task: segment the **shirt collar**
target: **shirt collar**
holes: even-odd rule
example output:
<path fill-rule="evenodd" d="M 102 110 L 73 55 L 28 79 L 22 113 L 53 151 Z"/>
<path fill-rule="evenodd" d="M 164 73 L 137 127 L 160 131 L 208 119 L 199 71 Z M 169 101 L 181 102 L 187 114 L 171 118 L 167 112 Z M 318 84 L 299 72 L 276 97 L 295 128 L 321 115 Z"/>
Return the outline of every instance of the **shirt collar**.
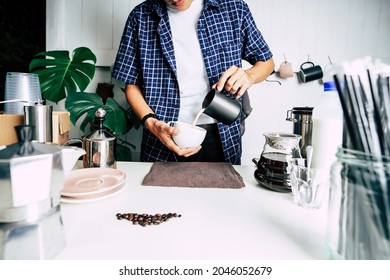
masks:
<path fill-rule="evenodd" d="M 222 0 L 204 0 L 205 4 L 205 6 L 206 8 L 210 6 L 218 8 L 222 5 L 221 4 Z"/>
<path fill-rule="evenodd" d="M 154 0 L 152 6 L 152 12 L 156 12 L 160 19 L 167 10 L 166 4 L 165 4 L 164 0 Z M 205 8 L 212 7 L 219 8 L 221 5 L 222 0 L 204 0 L 205 6 Z"/>
<path fill-rule="evenodd" d="M 163 13 L 166 12 L 167 9 L 164 1 L 162 0 L 154 0 L 152 6 L 151 12 L 155 12 L 159 17 L 162 17 Z"/>

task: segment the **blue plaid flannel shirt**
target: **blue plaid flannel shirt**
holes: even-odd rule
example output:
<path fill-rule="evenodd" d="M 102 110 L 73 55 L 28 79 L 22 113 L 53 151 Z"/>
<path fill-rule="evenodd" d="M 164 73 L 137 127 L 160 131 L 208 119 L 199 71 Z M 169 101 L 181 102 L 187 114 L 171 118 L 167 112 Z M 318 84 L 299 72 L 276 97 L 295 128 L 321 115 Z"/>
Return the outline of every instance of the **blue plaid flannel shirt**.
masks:
<path fill-rule="evenodd" d="M 127 20 L 118 51 L 113 71 L 112 77 L 127 84 L 139 85 L 147 103 L 156 114 L 165 122 L 177 120 L 180 106 L 180 99 L 179 88 L 176 75 L 176 65 L 173 44 L 166 5 L 163 0 L 146 0 L 131 11 Z M 204 7 L 198 22 L 198 36 L 210 85 L 216 84 L 223 72 L 233 65 L 241 67 L 243 59 L 253 64 L 259 61 L 266 61 L 273 56 L 261 33 L 257 28 L 251 13 L 246 3 L 241 0 L 204 0 Z M 238 120 L 229 126 L 218 123 L 225 159 L 232 164 L 240 164 L 242 150 L 241 146 L 240 117 Z M 176 156 L 159 141 L 152 133 L 144 128 L 141 149 L 141 161 L 176 161 Z"/>

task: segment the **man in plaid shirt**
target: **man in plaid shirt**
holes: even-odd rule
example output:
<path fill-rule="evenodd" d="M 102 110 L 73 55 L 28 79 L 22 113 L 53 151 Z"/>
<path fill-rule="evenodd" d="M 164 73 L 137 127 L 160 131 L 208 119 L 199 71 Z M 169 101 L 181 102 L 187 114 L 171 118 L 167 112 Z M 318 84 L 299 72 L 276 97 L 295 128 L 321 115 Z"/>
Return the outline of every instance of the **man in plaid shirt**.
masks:
<path fill-rule="evenodd" d="M 113 77 L 126 83 L 126 98 L 134 113 L 142 120 L 144 127 L 141 149 L 141 161 L 226 161 L 236 165 L 241 163 L 241 117 L 230 125 L 225 125 L 202 113 L 197 124 L 207 129 L 206 138 L 201 147 L 181 149 L 173 142 L 172 137 L 177 131 L 166 122 L 180 120 L 191 124 L 202 107 L 202 101 L 211 87 L 233 95 L 242 102 L 243 96 L 252 85 L 266 79 L 274 69 L 274 63 L 271 52 L 261 33 L 257 28 L 247 4 L 242 0 L 146 0 L 131 11 L 125 26 L 114 66 Z M 242 67 L 242 59 L 247 61 L 253 66 L 245 70 Z"/>

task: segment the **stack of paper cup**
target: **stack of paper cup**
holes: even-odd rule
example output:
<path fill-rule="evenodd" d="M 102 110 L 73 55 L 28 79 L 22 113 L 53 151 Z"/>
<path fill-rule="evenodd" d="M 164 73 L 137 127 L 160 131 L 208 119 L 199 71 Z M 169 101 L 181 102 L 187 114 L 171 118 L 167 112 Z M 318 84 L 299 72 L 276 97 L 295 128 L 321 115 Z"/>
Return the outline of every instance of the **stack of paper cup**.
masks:
<path fill-rule="evenodd" d="M 5 113 L 10 114 L 24 114 L 24 106 L 28 103 L 33 104 L 42 99 L 40 84 L 38 75 L 33 73 L 8 72 L 6 76 L 5 89 L 5 100 L 4 109 Z"/>

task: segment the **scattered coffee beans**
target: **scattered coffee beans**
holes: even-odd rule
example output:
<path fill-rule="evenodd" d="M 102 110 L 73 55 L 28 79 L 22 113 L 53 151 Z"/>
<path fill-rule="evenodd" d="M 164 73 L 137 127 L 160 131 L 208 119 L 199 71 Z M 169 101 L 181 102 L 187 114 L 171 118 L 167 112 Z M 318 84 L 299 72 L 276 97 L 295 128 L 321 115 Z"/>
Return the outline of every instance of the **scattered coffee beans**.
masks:
<path fill-rule="evenodd" d="M 181 217 L 181 214 L 174 213 L 162 214 L 156 214 L 152 215 L 144 213 L 145 214 L 131 213 L 117 213 L 116 216 L 118 220 L 127 220 L 131 222 L 135 225 L 147 226 L 150 225 L 158 225 L 163 222 L 165 222 L 172 218 Z"/>

